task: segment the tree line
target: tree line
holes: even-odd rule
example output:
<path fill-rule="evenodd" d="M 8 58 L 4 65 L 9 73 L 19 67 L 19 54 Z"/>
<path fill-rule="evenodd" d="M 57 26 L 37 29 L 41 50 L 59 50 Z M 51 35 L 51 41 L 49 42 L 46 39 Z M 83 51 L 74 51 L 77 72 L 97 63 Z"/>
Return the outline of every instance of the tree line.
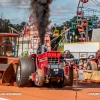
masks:
<path fill-rule="evenodd" d="M 11 31 L 9 27 L 9 26 L 15 29 L 20 32 L 22 31 L 23 27 L 26 23 L 27 22 L 22 22 L 19 24 L 12 24 L 9 19 L 0 19 L 0 33 L 10 33 Z"/>

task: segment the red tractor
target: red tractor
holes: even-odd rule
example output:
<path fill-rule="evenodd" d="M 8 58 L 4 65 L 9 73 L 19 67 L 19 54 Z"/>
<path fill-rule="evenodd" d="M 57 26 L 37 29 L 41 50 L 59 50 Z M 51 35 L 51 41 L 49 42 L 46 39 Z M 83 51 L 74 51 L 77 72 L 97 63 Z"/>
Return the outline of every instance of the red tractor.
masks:
<path fill-rule="evenodd" d="M 46 33 L 45 36 L 44 43 L 44 47 L 42 44 L 42 47 L 39 43 L 40 43 L 38 38 L 33 38 L 39 36 L 38 31 L 37 29 L 34 29 L 34 25 L 33 28 L 34 30 L 30 29 L 30 27 L 27 27 L 29 31 L 27 32 L 30 32 L 26 34 L 31 34 L 32 32 L 32 36 L 34 43 L 33 41 L 33 45 L 35 42 L 35 44 L 34 47 L 32 48 L 33 50 L 36 49 L 37 51 L 37 52 L 33 52 L 35 53 L 29 55 L 29 57 L 20 58 L 17 64 L 16 71 L 16 82 L 19 87 L 24 86 L 28 86 L 32 85 L 33 82 L 36 86 L 43 86 L 44 83 L 48 83 L 47 84 L 51 83 L 55 83 L 55 82 L 61 86 L 68 85 L 72 86 L 73 84 L 73 65 L 69 64 L 68 66 L 68 64 L 64 66 L 63 63 L 63 61 L 61 59 L 61 52 L 56 51 L 52 51 L 51 49 L 51 45 L 50 45 L 51 43 L 49 34 Z M 37 47 L 35 47 L 36 44 L 39 44 L 37 49 Z M 39 47 L 40 49 L 40 50 L 38 53 L 38 49 Z M 46 46 L 48 50 L 44 50 L 46 49 Z M 40 51 L 41 51 L 43 52 L 40 53 Z M 37 42 L 35 40 L 37 39 Z"/>
<path fill-rule="evenodd" d="M 30 58 L 20 58 L 17 65 L 16 74 L 16 82 L 19 87 L 24 86 L 28 86 L 32 85 L 33 81 L 35 84 L 35 85 L 39 86 L 43 86 L 44 83 L 51 83 L 55 82 L 61 86 L 68 85 L 68 86 L 72 86 L 73 84 L 73 65 L 72 60 L 67 60 L 69 61 L 65 60 L 70 63 L 66 63 L 65 66 L 61 63 L 63 63 L 60 58 L 61 54 L 60 52 L 54 51 L 46 51 L 48 52 L 44 52 L 40 54 L 32 54 L 28 57 Z"/>
<path fill-rule="evenodd" d="M 2 81 L 3 79 L 5 83 L 9 83 L 10 82 L 15 81 L 15 76 L 16 78 L 16 82 L 19 87 L 26 86 L 30 86 L 34 83 L 37 86 L 43 86 L 44 83 L 51 83 L 55 82 L 61 86 L 67 85 L 72 86 L 73 84 L 73 65 L 72 60 L 66 60 L 66 64 L 63 64 L 63 60 L 61 58 L 61 52 L 55 51 L 53 51 L 52 52 L 50 43 L 51 43 L 50 39 L 49 34 L 46 33 L 45 36 L 44 41 L 44 45 L 40 46 L 40 48 L 42 52 L 37 53 L 40 41 L 39 39 L 38 30 L 34 28 L 33 27 L 34 25 L 27 25 L 27 27 L 28 27 L 26 32 L 23 32 L 22 37 L 25 37 L 26 39 L 28 36 L 32 38 L 31 39 L 29 38 L 30 41 L 29 41 L 33 48 L 29 48 L 29 56 L 27 57 L 18 57 L 18 48 L 14 50 L 17 50 L 17 61 L 15 64 L 12 60 L 12 55 L 9 57 L 11 61 L 10 63 L 9 61 L 9 66 L 4 70 L 2 77 L 3 75 Z M 24 44 L 24 39 L 22 38 L 22 39 L 21 43 L 20 43 L 19 42 L 19 34 L 18 37 L 18 45 L 21 44 Z M 4 58 L 7 60 L 6 65 L 8 62 L 8 57 Z M 22 45 L 22 52 L 24 47 L 26 48 L 26 47 Z M 45 50 L 46 46 L 48 50 L 45 51 Z M 30 52 L 30 49 L 32 49 L 33 52 Z M 3 64 L 3 60 L 1 57 L 2 62 Z M 1 66 L 4 68 L 2 65 Z M 32 26 L 32 28 L 30 27 Z M 16 67 L 16 71 L 15 69 Z M 14 74 L 13 72 L 14 70 Z M 26 33 L 26 36 L 25 35 Z M 21 36 L 20 37 L 21 39 Z M 26 44 L 26 41 L 25 42 Z M 15 58 L 14 59 L 15 61 Z M 16 65 L 18 66 L 15 66 Z"/>

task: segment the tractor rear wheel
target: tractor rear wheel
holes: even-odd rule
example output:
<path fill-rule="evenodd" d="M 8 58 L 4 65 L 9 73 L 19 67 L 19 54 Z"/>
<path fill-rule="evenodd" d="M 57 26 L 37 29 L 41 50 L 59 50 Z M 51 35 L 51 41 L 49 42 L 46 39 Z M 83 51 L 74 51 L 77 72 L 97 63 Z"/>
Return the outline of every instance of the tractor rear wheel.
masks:
<path fill-rule="evenodd" d="M 39 86 L 43 86 L 43 75 L 41 70 L 39 68 L 36 72 L 35 83 L 35 85 Z"/>
<path fill-rule="evenodd" d="M 16 70 L 16 82 L 19 87 L 26 86 L 31 86 L 32 85 L 32 81 L 30 79 L 29 81 L 29 76 L 33 73 L 35 72 L 35 66 L 33 60 L 29 58 L 20 58 L 17 65 Z"/>
<path fill-rule="evenodd" d="M 64 76 L 64 81 L 63 86 L 64 86 L 68 85 L 66 86 L 72 86 L 73 84 L 73 67 L 69 67 L 69 75 Z"/>
<path fill-rule="evenodd" d="M 97 70 L 98 69 L 97 66 L 96 62 L 92 61 L 87 63 L 87 68 L 85 69 L 90 70 Z"/>

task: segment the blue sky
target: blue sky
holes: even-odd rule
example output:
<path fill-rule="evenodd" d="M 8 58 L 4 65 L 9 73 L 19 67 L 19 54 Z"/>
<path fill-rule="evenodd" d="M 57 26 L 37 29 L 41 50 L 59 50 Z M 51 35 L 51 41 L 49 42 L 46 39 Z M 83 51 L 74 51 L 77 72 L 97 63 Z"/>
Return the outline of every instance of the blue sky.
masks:
<path fill-rule="evenodd" d="M 2 18 L 4 18 L 11 19 L 9 20 L 13 23 L 20 23 L 22 21 L 28 21 L 28 15 L 32 12 L 28 9 L 30 2 L 27 0 L 0 0 L 0 16 L 2 13 Z M 50 6 L 51 10 L 50 15 L 51 13 L 50 19 L 52 22 L 52 24 L 56 23 L 60 25 L 65 21 L 71 19 L 74 15 L 75 17 L 76 13 L 78 2 L 80 0 L 54 0 Z M 97 6 L 91 2 L 91 0 L 86 4 L 84 5 L 87 7 L 96 7 L 96 9 L 100 9 L 98 8 L 97 7 Z M 100 0 L 97 0 L 99 1 L 100 1 Z"/>

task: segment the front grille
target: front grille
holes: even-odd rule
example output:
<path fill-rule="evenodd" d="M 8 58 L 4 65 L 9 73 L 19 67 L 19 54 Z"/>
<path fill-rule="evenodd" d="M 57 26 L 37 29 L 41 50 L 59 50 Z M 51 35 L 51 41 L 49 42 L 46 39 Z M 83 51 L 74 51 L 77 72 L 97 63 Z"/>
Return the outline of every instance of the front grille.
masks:
<path fill-rule="evenodd" d="M 48 58 L 48 63 L 51 64 L 58 64 L 58 60 L 60 59 L 57 58 Z"/>

